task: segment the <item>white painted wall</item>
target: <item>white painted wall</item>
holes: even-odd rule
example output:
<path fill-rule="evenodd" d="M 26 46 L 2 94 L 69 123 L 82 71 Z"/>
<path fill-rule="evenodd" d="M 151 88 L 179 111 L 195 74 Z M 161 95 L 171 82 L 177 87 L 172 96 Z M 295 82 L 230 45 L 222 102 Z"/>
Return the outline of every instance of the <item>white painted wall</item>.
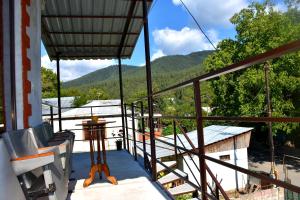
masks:
<path fill-rule="evenodd" d="M 239 172 L 237 172 L 231 169 L 212 162 L 211 161 L 207 161 L 208 166 L 219 181 L 222 179 L 221 185 L 225 191 L 234 190 L 237 188 L 244 188 L 247 181 L 247 175 Z M 230 155 L 230 160 L 226 161 L 231 164 L 235 164 L 240 167 L 248 169 L 248 157 L 247 148 L 241 148 L 243 149 L 232 150 L 206 154 L 206 155 L 214 158 L 219 159 L 219 156 L 224 155 Z M 188 155 L 184 156 L 184 157 L 194 174 L 197 179 L 201 183 L 200 179 L 200 175 L 197 169 Z M 194 179 L 192 174 L 184 161 L 183 162 L 183 171 L 187 173 L 189 180 L 197 184 L 196 180 Z M 198 156 L 192 156 L 192 158 L 198 166 L 199 162 Z M 210 185 L 212 185 L 212 180 L 207 172 L 207 180 Z"/>
<path fill-rule="evenodd" d="M 23 71 L 22 58 L 21 21 L 22 17 L 21 12 L 21 0 L 15 0 L 15 21 L 11 22 L 9 15 L 9 1 L 3 1 L 3 19 L 4 55 L 4 86 L 5 98 L 4 96 L 5 106 L 6 124 L 7 130 L 12 130 L 11 119 L 11 91 L 12 87 L 16 87 L 16 93 L 17 129 L 24 129 L 23 114 L 24 107 L 23 102 Z M 32 115 L 29 119 L 29 125 L 34 126 L 42 122 L 41 99 L 41 79 L 40 70 L 41 66 L 40 62 L 40 46 L 41 38 L 40 15 L 40 0 L 31 0 L 31 6 L 26 8 L 30 16 L 30 27 L 26 31 L 30 38 L 30 48 L 27 52 L 27 56 L 31 61 L 31 71 L 28 72 L 28 77 L 31 82 L 31 93 L 29 96 L 29 102 L 32 106 Z M 11 86 L 10 71 L 11 67 L 10 58 L 11 60 L 10 49 L 12 44 L 10 44 L 10 30 L 9 32 L 10 23 L 14 24 L 15 28 L 15 82 L 14 86 Z"/>
<path fill-rule="evenodd" d="M 41 0 L 31 0 L 31 6 L 27 8 L 28 12 L 30 16 L 30 28 L 26 30 L 30 38 L 30 48 L 27 53 L 28 57 L 31 61 L 31 70 L 28 74 L 28 78 L 31 82 L 31 92 L 29 96 L 29 102 L 32 108 L 32 115 L 29 119 L 29 126 L 36 126 L 42 122 L 42 109 L 41 78 L 41 23 Z"/>

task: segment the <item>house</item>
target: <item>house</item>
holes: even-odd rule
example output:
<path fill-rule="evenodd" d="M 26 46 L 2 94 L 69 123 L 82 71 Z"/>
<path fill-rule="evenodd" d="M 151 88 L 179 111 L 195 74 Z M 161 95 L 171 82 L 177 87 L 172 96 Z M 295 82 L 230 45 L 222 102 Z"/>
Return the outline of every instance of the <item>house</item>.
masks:
<path fill-rule="evenodd" d="M 212 125 L 204 128 L 204 132 L 205 154 L 210 157 L 224 161 L 246 169 L 248 169 L 248 156 L 247 149 L 249 146 L 252 128 L 245 127 L 229 126 Z M 229 191 L 244 188 L 248 178 L 246 174 L 241 173 L 207 160 L 208 166 L 220 182 L 222 179 L 222 186 L 225 191 Z M 195 183 L 200 182 L 199 180 L 195 180 L 194 176 L 199 179 L 200 175 L 194 163 L 199 164 L 198 156 L 192 155 L 191 156 L 179 149 L 177 149 L 179 159 L 177 167 L 188 175 L 189 180 Z M 175 156 L 175 148 L 157 140 L 156 143 L 157 148 L 156 151 L 157 152 L 156 156 L 162 160 L 172 160 Z M 177 143 L 178 146 L 191 150 L 193 149 L 183 134 L 178 134 Z M 190 132 L 186 133 L 196 148 L 198 147 L 197 130 L 195 130 Z M 174 137 L 173 136 L 161 137 L 160 140 L 174 144 Z M 207 173 L 207 181 L 210 186 L 214 187 L 213 181 Z M 147 147 L 147 152 L 150 153 L 150 145 L 146 145 Z M 143 155 L 140 150 L 140 155 Z M 149 144 L 149 141 L 146 142 Z"/>
<path fill-rule="evenodd" d="M 53 114 L 58 114 L 58 103 L 57 98 L 43 98 L 42 101 L 42 115 L 45 116 L 50 115 L 50 106 L 54 107 L 53 108 Z M 70 110 L 73 105 L 73 104 L 75 97 L 61 97 L 61 102 L 62 112 L 64 112 Z"/>

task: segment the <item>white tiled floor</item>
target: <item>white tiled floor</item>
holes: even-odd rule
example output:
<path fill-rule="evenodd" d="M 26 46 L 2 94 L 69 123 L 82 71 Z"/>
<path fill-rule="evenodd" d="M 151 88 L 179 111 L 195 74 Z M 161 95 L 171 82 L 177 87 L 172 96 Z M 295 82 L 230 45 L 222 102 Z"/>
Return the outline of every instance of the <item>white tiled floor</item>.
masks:
<path fill-rule="evenodd" d="M 118 185 L 112 185 L 105 180 L 105 176 L 100 180 L 98 174 L 94 183 L 87 188 L 83 188 L 83 184 L 84 178 L 88 177 L 88 173 L 90 166 L 89 144 L 86 142 L 76 142 L 74 147 L 73 160 L 73 169 L 76 171 L 70 176 L 77 180 L 70 182 L 70 189 L 74 188 L 74 192 L 70 195 L 68 199 L 73 200 L 138 200 L 152 200 L 169 199 L 161 189 L 154 183 L 150 181 L 150 177 L 138 163 L 134 161 L 132 156 L 125 151 L 107 151 L 107 159 L 111 174 L 116 177 L 118 181 Z"/>

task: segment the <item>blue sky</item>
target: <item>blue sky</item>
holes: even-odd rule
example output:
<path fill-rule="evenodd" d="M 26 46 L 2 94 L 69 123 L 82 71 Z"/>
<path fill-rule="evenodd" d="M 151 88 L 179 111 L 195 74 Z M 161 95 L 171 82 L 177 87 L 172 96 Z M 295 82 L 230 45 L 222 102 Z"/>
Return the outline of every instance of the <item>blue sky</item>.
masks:
<path fill-rule="evenodd" d="M 149 28 L 151 55 L 152 60 L 168 55 L 188 54 L 197 51 L 212 49 L 212 47 L 198 29 L 192 19 L 184 8 L 179 0 L 154 0 L 155 3 L 149 14 Z M 212 41 L 215 45 L 221 40 L 225 38 L 233 38 L 235 35 L 234 26 L 229 23 L 229 18 L 235 13 L 249 5 L 248 0 L 189 0 L 183 0 Z M 61 75 L 63 81 L 74 79 L 88 73 L 117 63 L 115 60 L 88 60 L 84 61 L 61 61 Z M 123 63 L 133 65 L 143 66 L 145 62 L 144 55 L 144 39 L 142 33 L 139 38 L 137 45 L 130 60 L 123 60 Z M 42 65 L 55 71 L 55 62 L 51 63 L 42 44 L 41 56 Z M 283 8 L 283 3 L 277 0 L 276 4 L 279 9 Z"/>

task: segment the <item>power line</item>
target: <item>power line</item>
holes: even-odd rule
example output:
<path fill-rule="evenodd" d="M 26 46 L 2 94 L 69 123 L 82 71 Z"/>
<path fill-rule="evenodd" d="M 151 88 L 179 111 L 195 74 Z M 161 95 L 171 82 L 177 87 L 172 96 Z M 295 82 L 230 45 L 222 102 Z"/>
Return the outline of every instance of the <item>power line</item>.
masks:
<path fill-rule="evenodd" d="M 203 29 L 198 22 L 191 12 L 182 0 L 180 0 L 180 1 L 185 8 L 189 14 L 193 19 L 194 21 L 197 25 L 199 29 L 209 42 L 216 51 L 217 49 L 206 33 L 205 33 Z"/>

